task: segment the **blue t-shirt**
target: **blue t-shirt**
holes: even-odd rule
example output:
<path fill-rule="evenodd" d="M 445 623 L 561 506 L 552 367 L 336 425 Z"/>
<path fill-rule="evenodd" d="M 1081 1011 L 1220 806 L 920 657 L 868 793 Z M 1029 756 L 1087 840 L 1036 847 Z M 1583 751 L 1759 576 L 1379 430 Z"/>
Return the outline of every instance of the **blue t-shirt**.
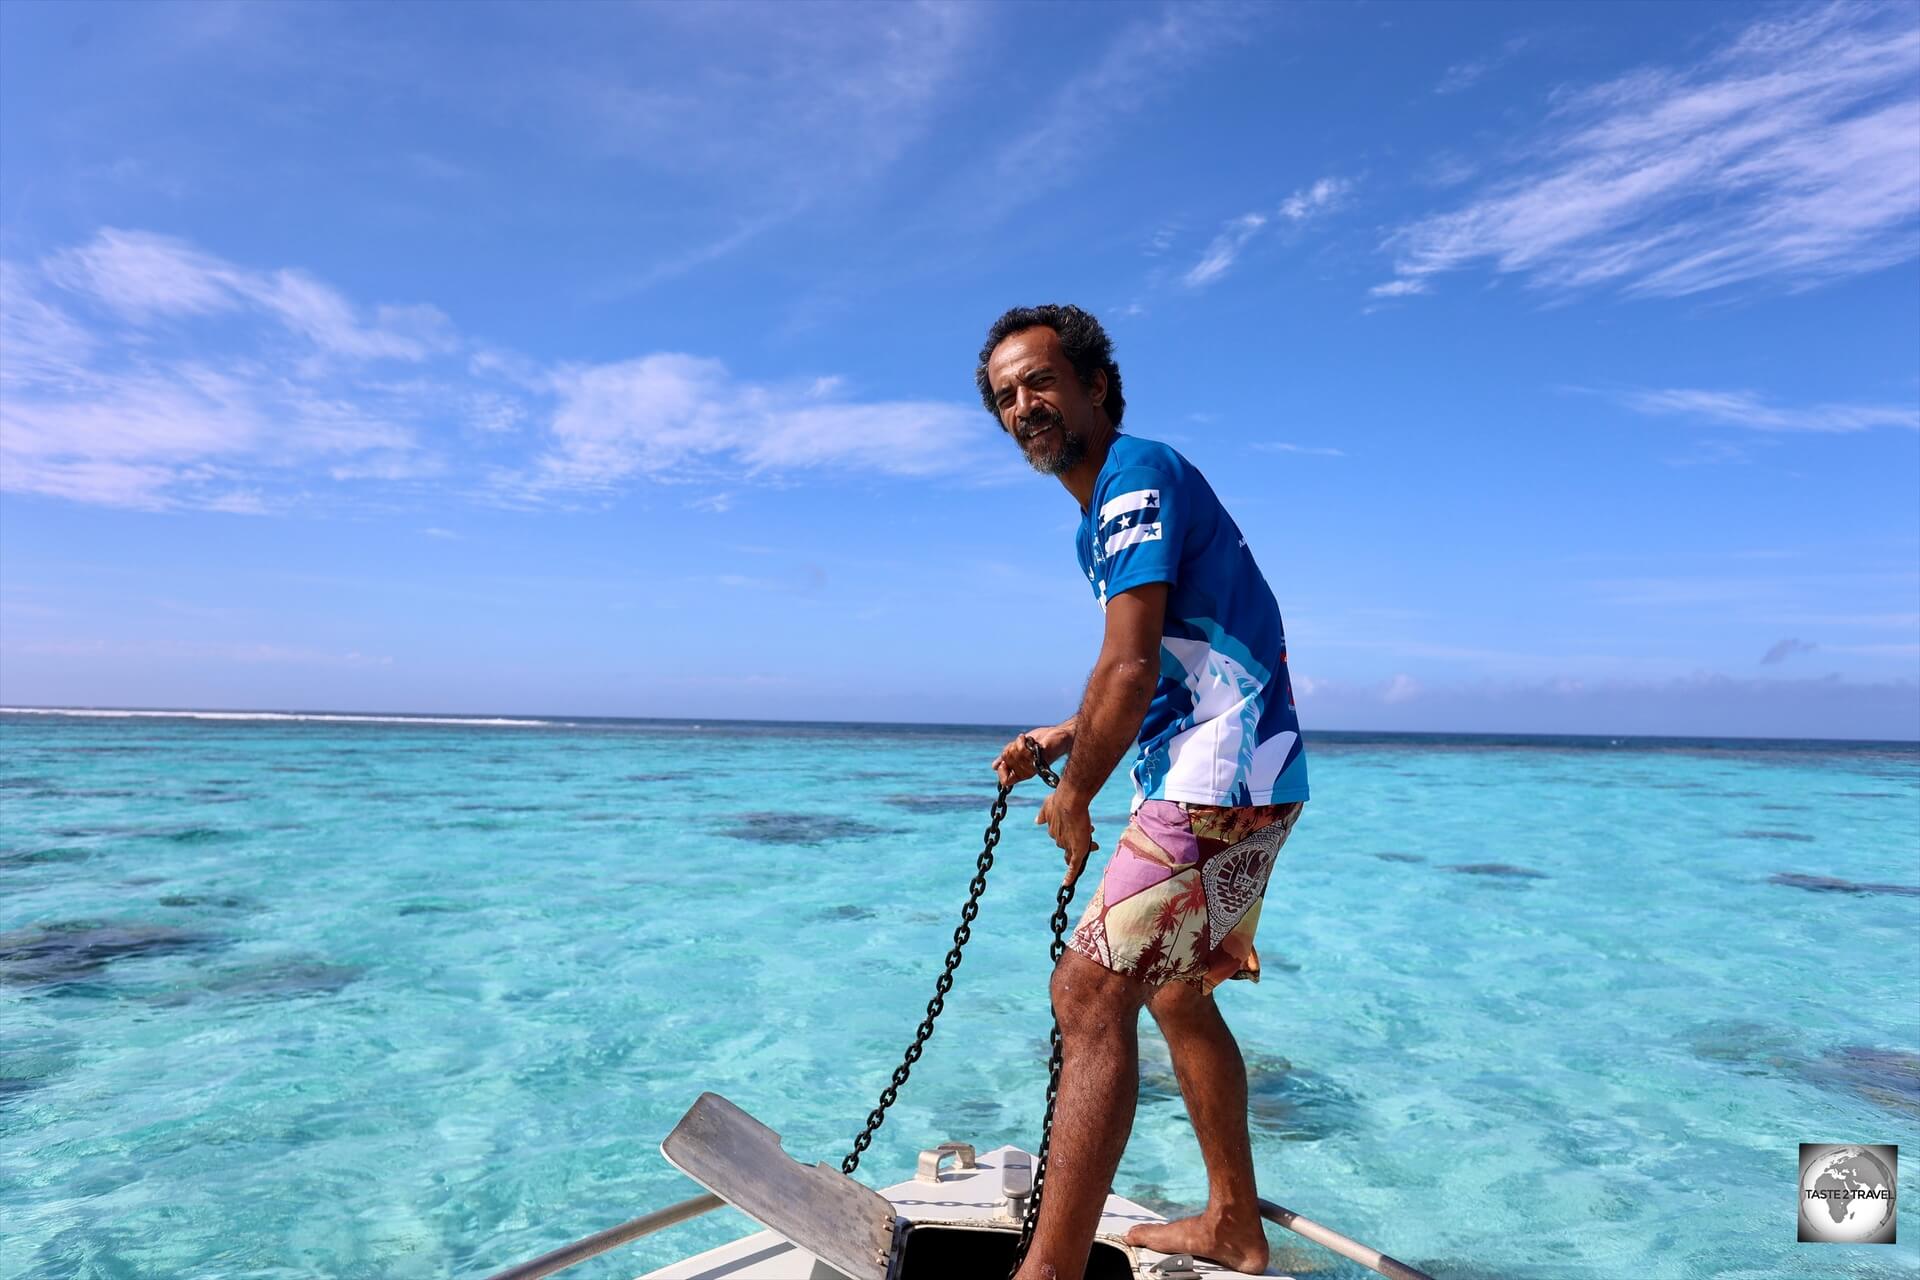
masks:
<path fill-rule="evenodd" d="M 1140 755 L 1132 770 L 1136 807 L 1150 799 L 1236 807 L 1308 800 L 1306 765 L 1287 667 L 1284 632 L 1278 604 L 1237 527 L 1201 473 L 1167 445 L 1122 435 L 1115 437 L 1076 537 L 1079 560 L 1104 610 L 1110 597 L 1148 583 L 1170 583 L 1161 647 L 1159 680 L 1139 734 Z"/>

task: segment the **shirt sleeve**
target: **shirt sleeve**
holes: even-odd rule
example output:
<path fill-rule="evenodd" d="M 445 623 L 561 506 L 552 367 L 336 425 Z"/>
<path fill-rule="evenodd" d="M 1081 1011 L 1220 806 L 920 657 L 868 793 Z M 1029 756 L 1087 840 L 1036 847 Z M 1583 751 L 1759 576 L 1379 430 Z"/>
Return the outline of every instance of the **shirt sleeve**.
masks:
<path fill-rule="evenodd" d="M 1152 582 L 1176 583 L 1182 543 L 1184 539 L 1183 513 L 1173 478 L 1162 471 L 1146 467 L 1131 467 L 1117 473 L 1107 488 L 1097 516 L 1094 535 L 1096 554 L 1104 560 L 1107 598 Z"/>

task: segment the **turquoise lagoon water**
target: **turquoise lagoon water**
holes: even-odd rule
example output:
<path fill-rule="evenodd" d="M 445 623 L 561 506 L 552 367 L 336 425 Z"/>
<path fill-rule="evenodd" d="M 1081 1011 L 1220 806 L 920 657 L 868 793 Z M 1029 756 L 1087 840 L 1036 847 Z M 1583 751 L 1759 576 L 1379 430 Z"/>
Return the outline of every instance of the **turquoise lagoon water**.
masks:
<path fill-rule="evenodd" d="M 838 1162 L 918 1021 L 978 852 L 999 729 L 624 722 L 481 724 L 10 717 L 0 727 L 0 1267 L 4 1277 L 477 1277 L 694 1192 L 656 1146 L 702 1089 L 723 1092 L 780 1131 L 797 1157 Z M 1312 741 L 1314 797 L 1276 872 L 1259 938 L 1267 977 L 1221 995 L 1251 1063 L 1256 1160 L 1265 1195 L 1451 1280 L 1918 1276 L 1920 1223 L 1907 1211 L 1896 1248 L 1794 1244 L 1798 1142 L 1895 1142 L 1920 1152 L 1920 755 L 1913 746 L 1321 737 Z M 1058 857 L 1030 824 L 1039 784 L 1027 784 L 939 1031 L 860 1172 L 877 1185 L 909 1175 L 915 1150 L 945 1139 L 1032 1144 L 1042 1106 L 1047 928 Z M 1142 1104 L 1117 1188 L 1168 1210 L 1202 1195 L 1202 1169 L 1158 1040 L 1146 1032 Z M 629 1277 L 747 1229 L 729 1210 L 638 1243 L 568 1274 Z M 1276 1231 L 1280 1265 L 1328 1280 L 1364 1274 Z M 1093 808 L 1106 840 L 1118 834 L 1127 797 L 1112 786 Z"/>

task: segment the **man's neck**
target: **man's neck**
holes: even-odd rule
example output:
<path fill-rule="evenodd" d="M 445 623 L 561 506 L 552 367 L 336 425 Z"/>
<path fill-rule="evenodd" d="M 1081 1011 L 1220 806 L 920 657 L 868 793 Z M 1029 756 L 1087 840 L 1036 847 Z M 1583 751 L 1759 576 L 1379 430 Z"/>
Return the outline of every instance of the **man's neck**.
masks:
<path fill-rule="evenodd" d="M 1079 464 L 1058 476 L 1063 485 L 1076 500 L 1084 514 L 1092 500 L 1099 475 L 1118 434 L 1109 426 L 1101 436 L 1089 442 L 1086 454 Z"/>

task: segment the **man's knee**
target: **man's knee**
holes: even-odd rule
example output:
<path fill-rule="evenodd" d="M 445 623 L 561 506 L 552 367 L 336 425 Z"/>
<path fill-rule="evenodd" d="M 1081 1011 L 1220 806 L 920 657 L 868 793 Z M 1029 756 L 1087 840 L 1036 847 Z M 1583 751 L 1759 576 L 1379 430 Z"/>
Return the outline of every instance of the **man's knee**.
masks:
<path fill-rule="evenodd" d="M 1099 1034 L 1115 1025 L 1131 1023 L 1151 990 L 1134 980 L 1114 972 L 1075 952 L 1068 951 L 1055 968 L 1051 983 L 1053 1008 L 1064 1036 Z"/>
<path fill-rule="evenodd" d="M 1209 1024 L 1219 1016 L 1211 993 L 1196 984 L 1174 981 L 1155 989 L 1147 999 L 1147 1008 L 1163 1031 Z"/>

